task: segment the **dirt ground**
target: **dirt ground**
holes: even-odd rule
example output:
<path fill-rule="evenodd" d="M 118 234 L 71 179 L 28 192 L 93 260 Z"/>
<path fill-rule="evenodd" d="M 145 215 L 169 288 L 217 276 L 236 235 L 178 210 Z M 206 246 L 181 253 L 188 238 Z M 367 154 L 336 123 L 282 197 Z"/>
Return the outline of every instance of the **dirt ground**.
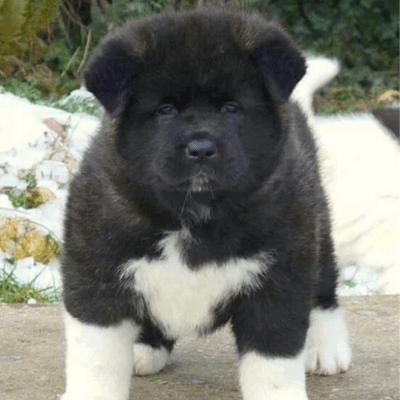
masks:
<path fill-rule="evenodd" d="M 347 373 L 329 377 L 311 376 L 307 377 L 307 389 L 310 400 L 399 400 L 399 296 L 375 296 L 344 298 L 342 302 L 345 309 L 353 346 L 353 362 Z M 63 367 L 64 340 L 60 306 L 13 306 L 0 304 L 0 400 L 55 400 L 63 391 L 65 383 Z M 205 399 L 232 400 L 241 400 L 237 378 L 237 357 L 234 350 L 233 339 L 228 329 L 224 329 L 211 336 L 200 339 L 182 339 L 174 351 L 171 364 L 162 372 L 153 376 L 132 378 L 131 393 L 131 400 L 201 400 Z"/>

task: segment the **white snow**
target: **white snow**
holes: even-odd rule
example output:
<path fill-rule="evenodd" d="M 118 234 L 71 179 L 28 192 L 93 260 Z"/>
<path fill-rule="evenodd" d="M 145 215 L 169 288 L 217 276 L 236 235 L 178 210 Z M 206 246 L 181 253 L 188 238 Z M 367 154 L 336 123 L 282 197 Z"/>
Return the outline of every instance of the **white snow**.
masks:
<path fill-rule="evenodd" d="M 67 185 L 72 174 L 80 160 L 84 150 L 87 146 L 90 139 L 99 127 L 99 119 L 85 114 L 71 114 L 58 109 L 32 104 L 28 101 L 17 97 L 9 93 L 0 93 L 0 213 L 0 217 L 24 218 L 30 221 L 41 234 L 45 235 L 50 234 L 56 240 L 61 242 L 64 209 L 67 196 Z M 0 249 L 0 280 L 3 273 L 14 273 L 14 277 L 21 283 L 28 283 L 33 282 L 35 286 L 41 289 L 51 287 L 60 288 L 61 282 L 59 271 L 59 260 L 54 260 L 46 265 L 36 261 L 31 257 L 18 260 L 14 267 L 5 259 L 11 255 L 3 253 Z M 27 171 L 33 172 L 36 178 L 38 187 L 45 187 L 51 190 L 55 197 L 37 208 L 28 209 L 14 208 L 7 195 L 1 192 L 6 188 L 17 188 L 21 190 L 26 188 L 27 184 L 22 178 Z M 66 126 L 66 140 L 47 126 L 45 120 L 53 118 L 61 125 Z M 76 97 L 92 97 L 85 89 L 73 92 Z M 67 164 L 72 160 L 71 165 Z"/>
<path fill-rule="evenodd" d="M 61 242 L 63 217 L 67 194 L 67 184 L 81 157 L 91 137 L 99 127 L 99 119 L 85 114 L 72 114 L 52 108 L 32 104 L 28 101 L 7 93 L 0 93 L 0 217 L 21 217 L 33 222 L 39 231 L 46 235 L 50 233 L 55 239 Z M 59 260 L 54 260 L 47 265 L 37 262 L 32 258 L 20 259 L 14 267 L 4 259 L 8 256 L 0 251 L 0 272 L 9 273 L 14 270 L 15 278 L 22 283 L 33 282 L 39 288 L 60 287 Z M 339 295 L 359 295 L 380 293 L 383 289 L 380 279 L 384 271 L 365 264 L 351 264 L 341 263 L 339 258 L 339 263 L 342 267 L 343 275 L 339 291 Z M 26 188 L 27 183 L 21 178 L 27 170 L 33 171 L 39 186 L 48 188 L 56 195 L 52 200 L 37 208 L 30 209 L 14 208 L 7 196 L 1 192 L 6 187 Z M 52 117 L 60 124 L 66 126 L 66 140 L 49 128 L 44 121 Z M 75 96 L 92 97 L 85 89 L 74 93 Z M 334 221 L 342 219 L 334 215 Z M 340 189 L 340 182 L 335 187 Z M 353 252 L 358 253 L 356 247 Z"/>

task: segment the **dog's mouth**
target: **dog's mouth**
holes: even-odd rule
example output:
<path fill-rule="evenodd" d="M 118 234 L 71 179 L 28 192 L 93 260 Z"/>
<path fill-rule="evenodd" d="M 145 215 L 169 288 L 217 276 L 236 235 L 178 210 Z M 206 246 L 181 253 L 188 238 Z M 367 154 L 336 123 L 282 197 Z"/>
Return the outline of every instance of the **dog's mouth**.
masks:
<path fill-rule="evenodd" d="M 173 185 L 171 185 L 171 189 L 181 192 L 197 193 L 208 192 L 213 191 L 213 189 L 217 189 L 218 185 L 218 181 L 210 174 L 203 171 L 200 171 L 186 178 L 180 182 L 178 182 Z"/>
<path fill-rule="evenodd" d="M 243 186 L 243 182 L 231 182 L 228 180 L 223 180 L 217 175 L 202 170 L 188 177 L 182 182 L 174 186 L 176 191 L 183 191 L 195 195 L 210 194 L 213 196 L 217 193 L 235 190 L 239 189 Z"/>
<path fill-rule="evenodd" d="M 232 179 L 227 173 L 222 173 L 225 171 L 216 171 L 209 168 L 199 168 L 195 171 L 191 171 L 183 176 L 179 176 L 176 172 L 173 176 L 163 173 L 158 175 L 165 191 L 171 192 L 183 193 L 188 193 L 195 196 L 200 199 L 204 197 L 208 198 L 207 194 L 213 197 L 219 193 L 225 193 L 243 189 L 245 183 L 245 179 L 237 180 Z"/>
<path fill-rule="evenodd" d="M 212 190 L 211 181 L 211 179 L 209 175 L 202 171 L 195 175 L 190 179 L 189 180 L 189 190 L 192 192 L 199 192 L 208 191 Z"/>

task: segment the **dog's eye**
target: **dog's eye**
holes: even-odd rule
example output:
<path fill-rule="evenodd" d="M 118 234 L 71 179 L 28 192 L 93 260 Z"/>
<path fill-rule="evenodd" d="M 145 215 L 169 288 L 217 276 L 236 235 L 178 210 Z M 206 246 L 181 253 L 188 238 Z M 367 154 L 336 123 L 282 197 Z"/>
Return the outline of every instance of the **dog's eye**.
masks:
<path fill-rule="evenodd" d="M 225 113 L 229 113 L 234 114 L 239 112 L 240 110 L 239 104 L 238 104 L 235 102 L 228 102 L 224 104 L 221 109 L 221 112 Z"/>
<path fill-rule="evenodd" d="M 157 107 L 156 112 L 159 115 L 176 115 L 178 112 L 176 108 L 173 105 L 169 104 L 164 104 Z"/>

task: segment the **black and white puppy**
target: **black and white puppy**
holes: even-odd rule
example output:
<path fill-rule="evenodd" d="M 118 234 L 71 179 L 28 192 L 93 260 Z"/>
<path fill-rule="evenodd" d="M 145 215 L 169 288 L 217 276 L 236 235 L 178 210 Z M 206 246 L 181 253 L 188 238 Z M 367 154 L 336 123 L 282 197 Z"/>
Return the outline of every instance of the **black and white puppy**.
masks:
<path fill-rule="evenodd" d="M 327 202 L 320 180 L 315 145 L 305 118 L 298 106 L 288 100 L 294 87 L 305 73 L 304 59 L 289 37 L 275 24 L 250 11 L 243 12 L 209 9 L 133 20 L 107 37 L 90 61 L 85 73 L 86 86 L 106 109 L 101 128 L 84 155 L 80 170 L 71 184 L 66 214 L 62 267 L 67 347 L 66 365 L 67 385 L 63 400 L 128 400 L 132 371 L 139 375 L 157 372 L 163 368 L 176 340 L 185 333 L 206 334 L 230 321 L 240 357 L 240 384 L 244 400 L 306 400 L 305 371 L 333 374 L 347 369 L 351 360 L 348 337 L 335 294 L 337 275 Z"/>

